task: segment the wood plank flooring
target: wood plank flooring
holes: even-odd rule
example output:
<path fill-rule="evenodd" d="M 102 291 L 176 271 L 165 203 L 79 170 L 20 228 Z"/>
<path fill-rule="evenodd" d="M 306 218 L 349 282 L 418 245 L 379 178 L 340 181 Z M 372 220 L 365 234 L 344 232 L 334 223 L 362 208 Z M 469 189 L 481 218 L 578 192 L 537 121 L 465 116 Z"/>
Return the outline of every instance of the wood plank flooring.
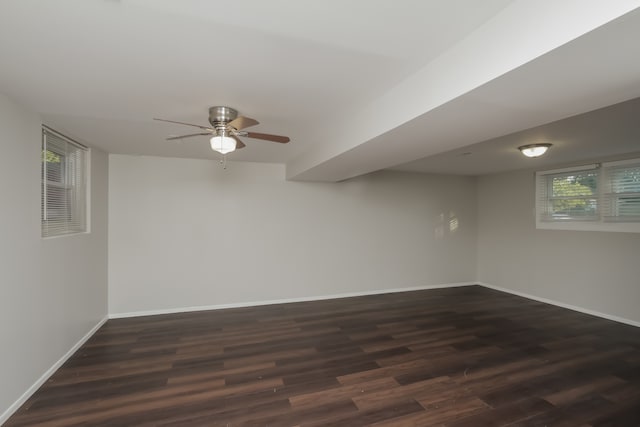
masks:
<path fill-rule="evenodd" d="M 462 427 L 501 426 L 640 426 L 640 329 L 475 286 L 258 307 L 110 320 L 7 421 L 6 426 L 435 426 Z"/>

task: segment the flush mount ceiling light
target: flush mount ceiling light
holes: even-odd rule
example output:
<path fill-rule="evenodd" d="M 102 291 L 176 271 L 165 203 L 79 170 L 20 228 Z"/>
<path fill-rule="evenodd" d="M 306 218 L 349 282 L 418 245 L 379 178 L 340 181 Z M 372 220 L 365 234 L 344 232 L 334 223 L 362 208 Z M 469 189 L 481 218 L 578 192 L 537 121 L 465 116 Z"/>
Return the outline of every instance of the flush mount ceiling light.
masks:
<path fill-rule="evenodd" d="M 528 157 L 533 158 L 541 156 L 553 145 L 549 143 L 541 143 L 539 144 L 531 144 L 518 147 L 522 154 Z"/>

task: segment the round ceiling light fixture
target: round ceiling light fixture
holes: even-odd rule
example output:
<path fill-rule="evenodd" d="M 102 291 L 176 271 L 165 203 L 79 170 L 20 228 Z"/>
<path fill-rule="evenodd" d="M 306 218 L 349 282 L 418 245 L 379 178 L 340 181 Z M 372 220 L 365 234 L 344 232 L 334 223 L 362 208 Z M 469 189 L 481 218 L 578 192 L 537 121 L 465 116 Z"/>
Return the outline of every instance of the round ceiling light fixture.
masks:
<path fill-rule="evenodd" d="M 231 137 L 224 135 L 214 136 L 210 139 L 210 144 L 212 149 L 224 155 L 229 153 L 235 151 L 237 147 L 237 143 L 235 139 Z"/>
<path fill-rule="evenodd" d="M 524 145 L 517 148 L 527 157 L 533 158 L 542 156 L 553 144 L 547 143 L 540 143 L 538 144 L 534 144 Z"/>

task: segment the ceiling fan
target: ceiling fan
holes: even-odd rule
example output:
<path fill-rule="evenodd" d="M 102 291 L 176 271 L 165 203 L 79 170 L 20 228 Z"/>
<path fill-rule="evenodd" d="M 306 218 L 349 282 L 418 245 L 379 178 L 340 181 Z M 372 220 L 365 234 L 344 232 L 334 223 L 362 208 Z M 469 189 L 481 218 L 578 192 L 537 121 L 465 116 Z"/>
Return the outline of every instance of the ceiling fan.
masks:
<path fill-rule="evenodd" d="M 291 139 L 285 136 L 243 131 L 242 129 L 260 124 L 257 120 L 242 116 L 238 116 L 238 111 L 229 107 L 221 106 L 209 107 L 209 121 L 212 126 L 205 126 L 158 118 L 154 118 L 154 120 L 184 125 L 200 128 L 202 132 L 178 136 L 174 136 L 166 138 L 168 140 L 177 140 L 197 136 L 212 136 L 210 140 L 211 148 L 216 151 L 224 155 L 246 146 L 238 137 L 246 137 L 280 143 L 288 143 Z"/>

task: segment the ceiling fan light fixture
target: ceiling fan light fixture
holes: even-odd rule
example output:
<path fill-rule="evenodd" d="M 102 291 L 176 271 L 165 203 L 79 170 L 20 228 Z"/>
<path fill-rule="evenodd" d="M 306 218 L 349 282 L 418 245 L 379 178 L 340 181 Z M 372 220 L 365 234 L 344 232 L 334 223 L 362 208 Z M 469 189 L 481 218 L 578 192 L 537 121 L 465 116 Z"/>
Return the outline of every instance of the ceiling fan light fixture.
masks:
<path fill-rule="evenodd" d="M 540 143 L 538 144 L 534 144 L 524 145 L 517 148 L 527 157 L 533 158 L 542 156 L 553 144 L 547 143 Z"/>
<path fill-rule="evenodd" d="M 213 136 L 210 140 L 212 150 L 216 151 L 222 154 L 227 154 L 236 150 L 236 139 L 228 136 Z"/>

